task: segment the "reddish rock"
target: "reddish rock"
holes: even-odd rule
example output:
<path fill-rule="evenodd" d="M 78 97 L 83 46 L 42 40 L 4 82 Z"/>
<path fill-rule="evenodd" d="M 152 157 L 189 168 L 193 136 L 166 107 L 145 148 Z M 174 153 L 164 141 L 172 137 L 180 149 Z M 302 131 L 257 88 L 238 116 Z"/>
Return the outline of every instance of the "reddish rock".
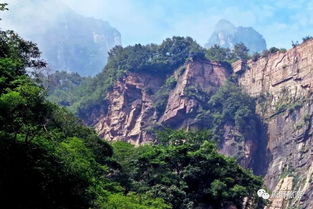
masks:
<path fill-rule="evenodd" d="M 291 183 L 291 190 L 304 193 L 300 200 L 295 198 L 289 201 L 275 200 L 273 204 L 268 207 L 277 209 L 288 208 L 313 208 L 313 184 L 304 182 L 312 182 L 313 143 L 312 130 L 312 124 L 313 106 L 312 102 L 313 64 L 313 41 L 311 40 L 289 50 L 285 53 L 279 52 L 272 54 L 267 57 L 261 58 L 255 62 L 250 60 L 245 66 L 240 62 L 234 63 L 234 71 L 240 73 L 239 82 L 246 92 L 252 96 L 258 98 L 258 102 L 257 111 L 262 117 L 267 126 L 267 153 L 264 153 L 264 160 L 269 162 L 265 177 L 265 182 L 270 190 L 280 191 L 282 179 L 289 177 L 295 177 Z"/>

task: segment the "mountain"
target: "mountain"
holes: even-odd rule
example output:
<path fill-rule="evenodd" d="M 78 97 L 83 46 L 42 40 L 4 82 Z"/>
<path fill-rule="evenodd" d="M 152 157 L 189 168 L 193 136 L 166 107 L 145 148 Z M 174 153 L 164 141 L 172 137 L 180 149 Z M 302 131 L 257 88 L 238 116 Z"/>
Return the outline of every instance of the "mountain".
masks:
<path fill-rule="evenodd" d="M 244 43 L 250 51 L 252 53 L 256 52 L 260 52 L 266 49 L 266 42 L 262 35 L 260 34 L 252 28 L 250 27 L 235 27 L 233 24 L 226 20 L 220 20 L 216 25 L 214 31 L 211 36 L 208 42 L 205 46 L 208 48 L 214 46 L 215 44 L 225 48 L 233 48 L 234 45 L 238 43 Z"/>
<path fill-rule="evenodd" d="M 245 207 L 244 198 L 249 196 L 249 206 L 256 208 L 264 203 L 255 191 L 262 187 L 262 178 L 252 175 L 251 171 L 243 168 L 233 159 L 218 153 L 213 135 L 208 131 L 165 130 L 158 138 L 159 143 L 136 147 L 126 142 L 109 143 L 98 137 L 94 130 L 86 126 L 70 112 L 54 103 L 49 102 L 46 97 L 46 91 L 34 76 L 28 74 L 27 69 L 39 69 L 46 66 L 39 56 L 39 50 L 35 44 L 24 40 L 14 32 L 0 30 L 0 163 L 1 167 L 0 178 L 0 196 L 1 208 L 12 209 L 97 209 L 176 209 L 199 208 L 219 208 L 232 209 Z M 162 46 L 149 45 L 145 47 L 138 45 L 124 49 L 120 47 L 113 48 L 108 65 L 107 71 L 113 77 L 105 76 L 105 83 L 99 80 L 101 90 L 111 91 L 110 80 L 117 81 L 115 72 L 121 74 L 125 68 L 114 68 L 117 64 L 124 67 L 130 65 L 132 71 L 141 71 L 166 75 L 185 61 L 186 56 L 193 54 L 190 59 L 204 59 L 198 45 L 189 38 L 176 38 L 165 40 Z M 85 81 L 75 72 L 68 75 L 64 72 L 54 76 L 57 86 L 64 88 L 79 85 Z M 127 95 L 127 103 L 131 103 L 137 95 Z M 166 81 L 166 87 L 174 87 L 173 79 Z M 222 76 L 218 81 L 225 81 Z M 104 92 L 98 95 L 102 98 Z M 155 71 L 161 69 L 166 72 Z M 134 88 L 130 84 L 127 88 Z M 59 78 L 64 79 L 58 83 Z"/>
<path fill-rule="evenodd" d="M 82 100 L 78 114 L 85 123 L 94 127 L 100 136 L 111 141 L 127 141 L 137 145 L 154 142 L 156 138 L 155 130 L 161 130 L 165 128 L 190 130 L 197 129 L 210 130 L 218 144 L 219 152 L 229 156 L 235 157 L 242 166 L 252 169 L 255 174 L 264 176 L 266 187 L 277 196 L 271 196 L 272 206 L 279 209 L 296 208 L 313 208 L 313 187 L 311 183 L 313 172 L 312 157 L 313 129 L 312 82 L 313 76 L 311 69 L 313 65 L 312 58 L 313 40 L 309 40 L 285 52 L 281 51 L 265 54 L 259 58 L 243 62 L 237 61 L 231 65 L 224 62 L 210 62 L 203 57 L 200 52 L 196 52 L 194 57 L 189 57 L 185 63 L 183 59 L 164 71 L 154 71 L 164 69 L 162 65 L 167 60 L 177 60 L 181 56 L 189 56 L 193 49 L 184 55 L 172 53 L 176 51 L 176 47 L 194 44 L 184 41 L 178 44 L 178 40 L 173 39 L 165 42 L 159 46 L 136 46 L 132 48 L 121 48 L 119 53 L 115 53 L 113 68 L 118 69 L 127 62 L 127 66 L 135 66 L 126 72 L 107 71 L 102 73 L 118 73 L 116 80 L 109 85 L 98 82 L 103 79 L 97 78 L 98 86 L 88 92 L 89 100 Z M 157 59 L 153 62 L 154 56 L 146 55 L 156 49 Z M 98 101 L 94 99 L 96 91 L 102 91 Z M 293 191 L 296 198 L 288 199 Z M 165 54 L 164 60 L 160 55 L 161 51 Z M 278 195 L 282 193 L 286 193 L 286 198 Z"/>
<path fill-rule="evenodd" d="M 67 13 L 62 17 L 50 28 L 44 34 L 36 34 L 33 36 L 33 40 L 38 43 L 43 52 L 43 57 L 46 58 L 52 69 L 67 70 L 65 71 L 76 72 L 83 76 L 94 75 L 102 70 L 106 63 L 108 56 L 108 51 L 116 45 L 121 45 L 121 35 L 116 29 L 111 27 L 107 22 L 91 18 L 87 18 L 74 13 Z"/>
<path fill-rule="evenodd" d="M 70 72 L 76 72 L 84 76 L 94 75 L 102 70 L 107 61 L 108 55 L 108 51 L 116 45 L 121 45 L 121 34 L 107 22 L 93 18 L 85 17 L 75 12 L 57 0 L 50 0 L 48 1 L 30 1 L 20 2 L 10 7 L 11 12 L 10 15 L 4 17 L 5 25 L 8 25 L 24 37 L 37 43 L 43 53 L 42 56 L 49 63 L 49 67 L 55 70 L 62 70 Z M 25 9 L 27 8 L 35 8 L 33 9 Z M 31 4 L 31 6 L 26 5 Z"/>
<path fill-rule="evenodd" d="M 276 208 L 313 208 L 313 186 L 311 182 L 313 173 L 312 154 L 313 132 L 312 121 L 313 117 L 312 94 L 312 83 L 313 75 L 311 70 L 313 65 L 312 58 L 313 40 L 311 39 L 285 52 L 277 52 L 266 57 L 261 58 L 256 61 L 250 60 L 246 65 L 238 62 L 233 65 L 234 72 L 241 75 L 238 82 L 250 96 L 257 98 L 257 112 L 266 125 L 266 130 L 267 142 L 266 151 L 257 162 L 267 162 L 268 166 L 265 175 L 265 183 L 269 189 L 277 194 L 280 193 L 285 194 L 285 200 L 282 196 L 271 199 L 273 201 L 272 206 Z M 293 192 L 296 197 L 292 198 L 285 192 Z"/>

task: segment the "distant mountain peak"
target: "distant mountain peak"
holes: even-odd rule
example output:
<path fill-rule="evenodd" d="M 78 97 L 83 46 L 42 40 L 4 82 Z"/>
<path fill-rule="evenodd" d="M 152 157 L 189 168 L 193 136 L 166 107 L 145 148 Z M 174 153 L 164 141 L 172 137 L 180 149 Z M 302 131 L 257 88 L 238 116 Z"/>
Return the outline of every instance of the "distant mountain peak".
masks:
<path fill-rule="evenodd" d="M 258 52 L 262 51 L 266 49 L 266 42 L 262 35 L 256 31 L 256 30 L 251 27 L 235 26 L 229 21 L 221 18 L 215 26 L 214 31 L 211 36 L 208 42 L 205 46 L 208 48 L 213 46 L 214 45 L 218 45 L 225 48 L 233 48 L 235 44 L 239 43 L 243 43 L 247 46 L 251 53 Z"/>
<path fill-rule="evenodd" d="M 224 31 L 235 31 L 236 29 L 236 28 L 232 23 L 227 20 L 223 19 L 222 19 L 221 20 L 220 19 L 216 25 L 215 24 L 215 29 L 216 33 L 218 30 L 219 32 Z"/>
<path fill-rule="evenodd" d="M 5 16 L 2 22 L 6 25 L 28 39 L 38 44 L 39 48 L 42 52 L 42 56 L 48 63 L 49 68 L 53 70 L 62 70 L 70 72 L 76 72 L 84 76 L 94 75 L 102 71 L 107 61 L 109 50 L 117 45 L 121 45 L 121 36 L 120 32 L 109 24 L 109 22 L 91 17 L 86 17 L 77 13 L 59 0 L 48 0 L 44 1 L 34 0 L 23 0 L 12 5 L 11 13 Z M 57 8 L 52 10 L 51 8 Z"/>

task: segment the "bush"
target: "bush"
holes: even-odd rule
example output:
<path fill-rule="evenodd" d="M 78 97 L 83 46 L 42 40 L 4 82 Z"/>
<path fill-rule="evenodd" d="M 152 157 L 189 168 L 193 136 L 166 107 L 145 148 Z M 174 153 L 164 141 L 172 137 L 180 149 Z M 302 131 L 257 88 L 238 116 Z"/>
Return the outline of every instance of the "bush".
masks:
<path fill-rule="evenodd" d="M 302 43 L 304 43 L 308 41 L 313 39 L 313 37 L 311 36 L 307 36 L 302 39 Z"/>
<path fill-rule="evenodd" d="M 244 196 L 248 196 L 254 205 L 260 200 L 256 197 L 256 192 L 262 185 L 262 180 L 258 177 L 253 176 L 250 171 L 245 170 L 238 165 L 234 159 L 228 158 L 218 153 L 216 146 L 212 141 L 212 136 L 211 132 L 187 132 L 180 130 L 169 130 L 157 133 L 159 145 L 147 145 L 139 147 L 129 146 L 124 142 L 125 146 L 121 146 L 120 141 L 118 147 L 120 152 L 115 152 L 114 159 L 125 159 L 129 162 L 122 160 L 127 166 L 125 172 L 130 184 L 130 190 L 133 192 L 142 192 L 149 195 L 156 200 L 162 198 L 175 209 L 179 209 L 196 208 L 201 206 L 207 208 L 221 208 L 226 203 L 232 203 L 241 209 Z"/>
<path fill-rule="evenodd" d="M 253 54 L 252 57 L 252 61 L 256 62 L 261 56 L 258 52 L 257 52 Z"/>
<path fill-rule="evenodd" d="M 154 107 L 155 107 L 158 114 L 159 115 L 160 115 L 165 111 L 169 95 L 171 90 L 173 90 L 176 86 L 177 82 L 174 76 L 171 76 L 167 78 L 164 85 L 158 90 L 154 96 Z"/>

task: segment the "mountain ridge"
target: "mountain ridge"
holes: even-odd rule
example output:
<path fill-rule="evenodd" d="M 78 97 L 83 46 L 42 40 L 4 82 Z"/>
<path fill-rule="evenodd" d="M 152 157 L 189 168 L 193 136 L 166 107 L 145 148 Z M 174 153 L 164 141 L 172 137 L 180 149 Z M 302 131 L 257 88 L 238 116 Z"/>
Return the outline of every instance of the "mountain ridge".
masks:
<path fill-rule="evenodd" d="M 266 49 L 266 42 L 262 35 L 255 30 L 251 27 L 244 27 L 240 26 L 236 27 L 230 22 L 226 20 L 222 19 L 216 25 L 214 31 L 208 41 L 205 45 L 206 48 L 209 48 L 215 45 L 218 45 L 225 48 L 233 48 L 235 44 L 241 43 L 245 44 L 250 51 L 250 53 L 261 52 Z"/>
<path fill-rule="evenodd" d="M 312 207 L 313 203 L 310 198 L 313 193 L 313 187 L 308 183 L 313 173 L 311 163 L 313 150 L 309 148 L 313 140 L 312 118 L 311 88 L 312 84 L 310 81 L 313 76 L 311 72 L 313 41 L 310 40 L 285 52 L 281 51 L 270 53 L 256 60 L 238 61 L 232 64 L 233 74 L 229 70 L 229 66 L 207 61 L 196 60 L 190 61 L 175 70 L 172 77 L 176 82 L 170 91 L 166 100 L 166 106 L 160 117 L 156 117 L 153 106 L 154 100 L 149 99 L 148 91 L 154 96 L 156 89 L 149 89 L 149 85 L 156 88 L 164 83 L 164 78 L 157 82 L 157 75 L 152 75 L 149 80 L 144 74 L 128 74 L 116 83 L 108 95 L 108 109 L 100 114 L 92 113 L 95 117 L 92 123 L 99 135 L 107 139 L 128 141 L 138 145 L 153 140 L 150 129 L 147 129 L 147 124 L 166 125 L 172 128 L 182 128 L 186 129 L 201 128 L 196 121 L 197 117 L 209 116 L 202 110 L 201 95 L 207 101 L 205 92 L 209 93 L 214 85 L 219 89 L 227 79 L 235 79 L 247 94 L 255 98 L 256 104 L 256 113 L 261 120 L 251 121 L 247 123 L 256 125 L 248 128 L 248 133 L 226 122 L 220 129 L 223 133 L 219 142 L 219 151 L 224 154 L 235 157 L 244 167 L 253 169 L 255 173 L 265 176 L 266 184 L 271 191 L 281 192 L 287 187 L 289 192 L 296 190 L 305 194 L 299 201 L 295 200 L 289 201 L 282 198 L 271 199 L 276 208 L 283 209 L 290 207 Z"/>

